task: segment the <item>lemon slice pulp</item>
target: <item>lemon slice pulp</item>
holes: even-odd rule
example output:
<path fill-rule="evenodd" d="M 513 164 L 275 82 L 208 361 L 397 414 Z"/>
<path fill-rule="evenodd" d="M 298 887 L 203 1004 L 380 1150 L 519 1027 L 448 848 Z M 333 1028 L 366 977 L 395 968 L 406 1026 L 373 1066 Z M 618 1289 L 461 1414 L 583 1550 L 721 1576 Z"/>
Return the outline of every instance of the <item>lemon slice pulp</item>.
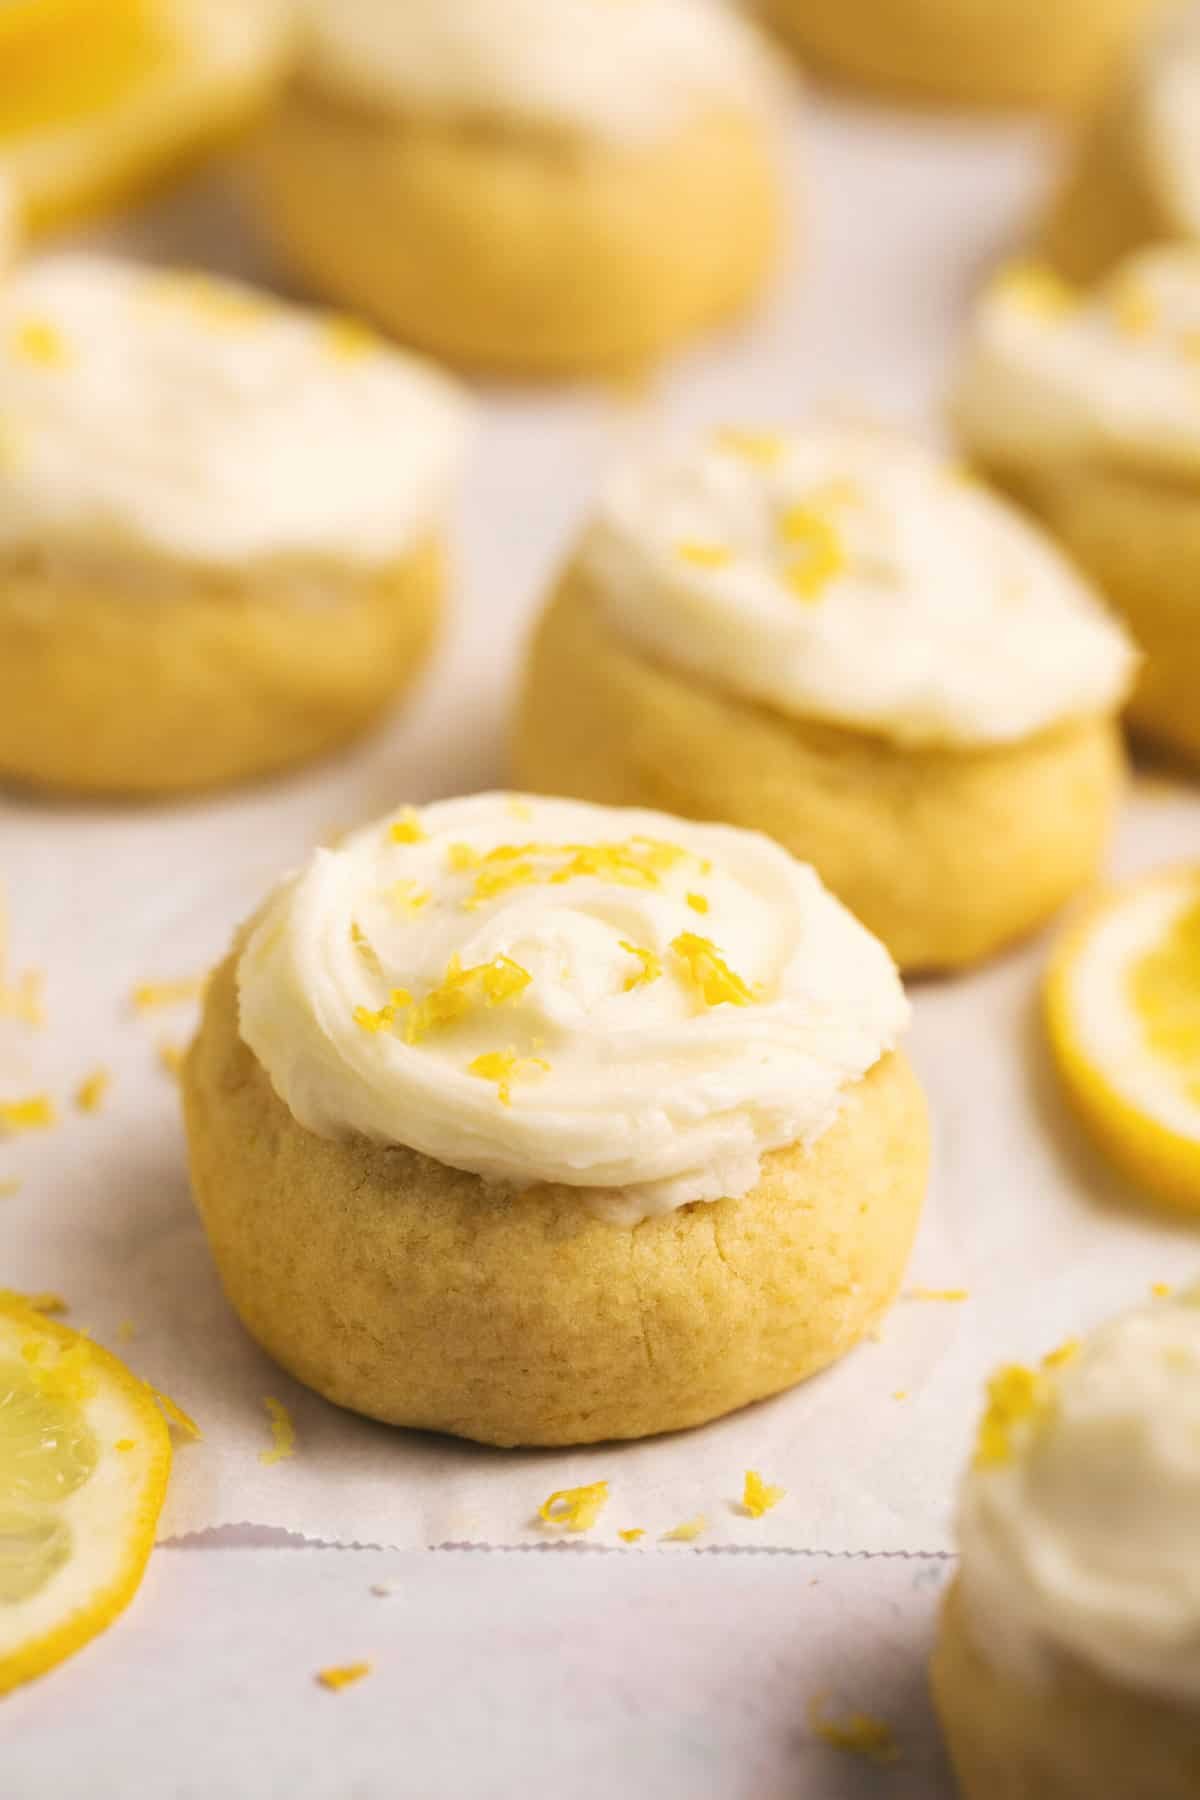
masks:
<path fill-rule="evenodd" d="M 35 227 L 66 222 L 124 196 L 175 161 L 234 130 L 254 108 L 281 69 L 290 39 L 287 0 L 4 0 L 0 7 L 0 172 L 11 180 L 25 222 Z"/>
<path fill-rule="evenodd" d="M 170 1436 L 151 1391 L 111 1355 L 83 1337 L 39 1315 L 17 1296 L 0 1295 L 0 1694 L 54 1666 L 109 1625 L 137 1590 L 152 1543 L 170 1466 Z"/>
<path fill-rule="evenodd" d="M 1048 1028 L 1053 1052 L 1068 1091 L 1084 1121 L 1110 1158 L 1146 1190 L 1176 1206 L 1200 1211 L 1200 866 L 1171 869 L 1127 885 L 1100 900 L 1064 935 L 1053 957 L 1046 990 Z"/>

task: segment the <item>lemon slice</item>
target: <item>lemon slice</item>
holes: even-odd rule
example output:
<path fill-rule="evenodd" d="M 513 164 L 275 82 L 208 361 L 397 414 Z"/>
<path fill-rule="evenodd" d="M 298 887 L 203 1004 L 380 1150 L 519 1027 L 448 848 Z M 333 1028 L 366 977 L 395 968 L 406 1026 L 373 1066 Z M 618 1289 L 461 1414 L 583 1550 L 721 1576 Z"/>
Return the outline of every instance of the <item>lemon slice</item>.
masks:
<path fill-rule="evenodd" d="M 289 0 L 0 0 L 0 171 L 13 185 L 25 223 L 35 228 L 67 222 L 126 196 L 174 163 L 233 132 L 256 107 L 283 66 L 292 36 Z"/>
<path fill-rule="evenodd" d="M 0 1694 L 52 1668 L 107 1627 L 131 1599 L 141 1580 L 165 1492 L 171 1456 L 169 1433 L 150 1390 L 107 1351 L 39 1314 L 17 1296 L 0 1294 Z"/>
<path fill-rule="evenodd" d="M 1065 933 L 1054 955 L 1045 992 L 1051 1046 L 1069 1092 L 1087 1126 L 1113 1161 L 1145 1189 L 1176 1206 L 1200 1211 L 1200 866 L 1173 868 L 1123 887 L 1102 898 Z"/>

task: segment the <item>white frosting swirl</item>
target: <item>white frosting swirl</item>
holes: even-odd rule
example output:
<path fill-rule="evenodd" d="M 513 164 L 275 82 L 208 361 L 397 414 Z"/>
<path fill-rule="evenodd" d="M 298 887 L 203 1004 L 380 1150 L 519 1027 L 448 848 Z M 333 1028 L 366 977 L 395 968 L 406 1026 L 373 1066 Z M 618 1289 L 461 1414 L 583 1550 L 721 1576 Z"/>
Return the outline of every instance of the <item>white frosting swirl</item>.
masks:
<path fill-rule="evenodd" d="M 1090 1336 L 1066 1362 L 1037 1374 L 1037 1404 L 992 1442 L 993 1453 L 1008 1440 L 1007 1455 L 982 1456 L 966 1478 L 960 1508 L 961 1577 L 968 1624 L 982 1654 L 1028 1681 L 1039 1682 L 1052 1671 L 1054 1653 L 1068 1653 L 1115 1682 L 1195 1705 L 1200 1695 L 1200 1288 L 1175 1299 L 1159 1299 L 1119 1317 Z"/>
<path fill-rule="evenodd" d="M 814 872 L 761 835 L 634 810 L 488 795 L 442 803 L 368 827 L 315 859 L 274 894 L 244 948 L 238 967 L 241 1033 L 298 1123 L 320 1135 L 408 1145 L 439 1161 L 508 1184 L 567 1183 L 609 1218 L 626 1223 L 698 1200 L 741 1196 L 755 1184 L 764 1151 L 819 1136 L 836 1118 L 845 1091 L 894 1045 L 910 1010 L 888 953 L 823 888 Z"/>
<path fill-rule="evenodd" d="M 1015 741 L 1071 717 L 1105 713 L 1120 704 L 1130 680 L 1134 654 L 1124 633 L 1047 539 L 1006 505 L 913 444 L 863 430 L 829 428 L 779 436 L 726 431 L 621 473 L 609 489 L 580 551 L 580 567 L 614 625 L 645 649 L 716 684 L 795 715 L 875 732 L 905 744 L 977 745 Z"/>
<path fill-rule="evenodd" d="M 959 379 L 953 411 L 970 450 L 1011 468 L 1090 461 L 1200 479 L 1200 248 L 1176 245 L 1139 253 L 1090 294 L 1078 296 L 1040 269 L 1014 269 L 998 278 L 981 304 Z"/>
<path fill-rule="evenodd" d="M 456 389 L 432 368 L 391 348 L 350 322 L 284 305 L 254 290 L 202 276 L 163 273 L 105 257 L 63 256 L 21 269 L 0 288 L 0 548 L 67 547 L 100 552 L 139 548 L 204 565 L 241 567 L 271 557 L 327 557 L 368 567 L 400 555 L 438 524 L 461 460 L 466 416 Z"/>
<path fill-rule="evenodd" d="M 491 118 L 619 143 L 654 140 L 702 108 L 759 108 L 773 99 L 776 78 L 768 54 L 749 23 L 725 0 L 503 0 L 405 0 L 401 9 L 391 0 L 307 0 L 311 72 L 329 90 L 408 113 Z"/>

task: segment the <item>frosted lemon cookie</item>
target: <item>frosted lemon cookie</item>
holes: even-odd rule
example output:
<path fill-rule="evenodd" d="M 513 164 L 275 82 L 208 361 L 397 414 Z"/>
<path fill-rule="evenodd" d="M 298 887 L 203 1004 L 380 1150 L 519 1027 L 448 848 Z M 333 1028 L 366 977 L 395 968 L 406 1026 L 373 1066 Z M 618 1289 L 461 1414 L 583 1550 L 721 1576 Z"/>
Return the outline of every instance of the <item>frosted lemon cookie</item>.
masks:
<path fill-rule="evenodd" d="M 111 202 L 235 131 L 257 109 L 282 71 L 293 42 L 291 0 L 7 0 L 0 8 L 0 171 L 11 179 L 32 225 L 58 224 Z"/>
<path fill-rule="evenodd" d="M 226 1290 L 248 1329 L 287 1369 L 334 1401 L 392 1423 L 442 1430 L 498 1444 L 559 1444 L 634 1437 L 698 1424 L 797 1382 L 845 1353 L 885 1312 L 901 1278 L 925 1189 L 928 1127 L 920 1089 L 896 1046 L 909 1011 L 889 956 L 785 851 L 757 835 L 645 813 L 490 794 L 397 813 L 323 852 L 270 898 L 213 981 L 183 1079 L 194 1191 Z"/>
<path fill-rule="evenodd" d="M 1074 107 L 1090 99 L 1158 0 L 921 0 L 765 0 L 759 0 L 764 12 L 803 55 L 845 78 L 897 95 L 977 106 L 1031 106 Z"/>
<path fill-rule="evenodd" d="M 1162 20 L 1140 40 L 1087 133 L 1044 230 L 1043 247 L 1056 268 L 1074 280 L 1091 280 L 1104 273 L 1128 253 L 1153 242 L 1200 239 L 1200 4 L 1164 8 Z"/>
<path fill-rule="evenodd" d="M 784 437 L 727 430 L 622 472 L 606 492 L 535 636 L 515 733 L 515 767 L 524 786 L 615 803 L 643 803 L 765 830 L 806 860 L 907 968 L 968 964 L 1036 925 L 1096 870 L 1120 784 L 1122 759 L 1113 716 L 1127 689 L 1133 655 L 1125 638 L 1054 549 L 1004 504 L 912 444 L 864 431 L 816 429 Z"/>
<path fill-rule="evenodd" d="M 1000 279 L 982 303 L 958 384 L 953 410 L 968 454 L 1040 516 L 1124 616 L 1146 656 L 1129 713 L 1135 727 L 1192 757 L 1200 757 L 1200 321 L 1200 249 L 1177 247 L 1141 253 L 1092 291 L 1077 295 L 1043 271 L 1021 271 Z"/>
<path fill-rule="evenodd" d="M 563 373 L 644 359 L 736 310 L 759 288 L 774 254 L 779 197 L 767 119 L 775 92 L 767 57 L 751 27 L 720 0 L 404 0 L 307 0 L 308 40 L 300 75 L 263 131 L 257 163 L 265 223 L 295 266 L 322 290 L 367 312 L 398 334 L 455 361 L 521 372 Z"/>
<path fill-rule="evenodd" d="M 933 1667 L 934 1696 L 965 1800 L 1098 1800 L 1101 1795 L 1154 1800 L 1194 1800 L 1200 1775 L 1200 1328 L 1200 1289 L 1136 1309 L 1050 1355 L 1039 1369 L 1008 1366 L 994 1377 L 973 1466 L 965 1478 L 959 1511 L 960 1574 L 945 1606 Z"/>
<path fill-rule="evenodd" d="M 105 260 L 69 257 L 25 269 L 0 288 L 0 775 L 49 787 L 150 794 L 205 786 L 274 770 L 325 750 L 359 731 L 409 683 L 424 657 L 440 601 L 442 520 L 459 461 L 463 421 L 458 395 L 437 374 L 389 349 L 351 322 L 285 307 L 246 288 Z"/>

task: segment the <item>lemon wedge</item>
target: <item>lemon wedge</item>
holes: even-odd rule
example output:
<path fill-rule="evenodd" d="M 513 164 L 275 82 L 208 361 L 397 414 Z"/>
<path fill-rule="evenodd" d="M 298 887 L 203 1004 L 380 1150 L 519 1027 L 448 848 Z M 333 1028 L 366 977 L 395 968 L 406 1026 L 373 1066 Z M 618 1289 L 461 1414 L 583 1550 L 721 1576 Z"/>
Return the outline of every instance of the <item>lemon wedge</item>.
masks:
<path fill-rule="evenodd" d="M 169 167 L 231 134 L 254 111 L 284 66 L 292 37 L 289 0 L 5 0 L 0 6 L 0 175 L 11 182 L 25 224 L 34 228 L 70 222 L 127 196 Z"/>
<path fill-rule="evenodd" d="M 1082 1118 L 1109 1157 L 1147 1191 L 1177 1207 L 1200 1211 L 1200 866 L 1174 867 L 1106 894 L 1065 933 L 1053 957 L 1046 988 L 1046 1013 L 1051 1046 L 1066 1087 Z"/>
<path fill-rule="evenodd" d="M 150 1389 L 113 1356 L 80 1335 L 44 1317 L 16 1295 L 0 1294 L 0 1694 L 50 1669 L 105 1629 L 130 1601 L 142 1577 L 166 1488 L 171 1456 L 169 1432 Z"/>

